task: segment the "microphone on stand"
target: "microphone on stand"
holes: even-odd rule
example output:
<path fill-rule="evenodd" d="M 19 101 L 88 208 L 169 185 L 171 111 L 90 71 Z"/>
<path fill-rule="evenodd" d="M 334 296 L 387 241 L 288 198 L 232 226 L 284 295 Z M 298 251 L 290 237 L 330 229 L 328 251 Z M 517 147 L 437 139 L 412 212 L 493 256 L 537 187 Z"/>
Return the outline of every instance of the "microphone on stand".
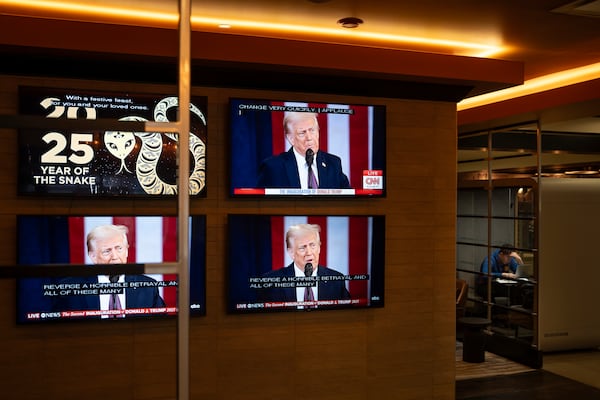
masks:
<path fill-rule="evenodd" d="M 311 287 L 307 286 L 306 288 L 305 286 L 304 297 L 304 301 L 307 302 L 314 302 L 315 300 L 314 294 Z M 306 277 L 310 277 L 312 275 L 313 271 L 313 267 L 312 263 L 306 263 L 304 269 L 304 273 Z M 310 308 L 315 308 L 315 305 L 309 305 L 305 307 L 308 310 L 312 309 Z"/>
<path fill-rule="evenodd" d="M 305 158 L 308 168 L 308 178 L 307 187 L 310 189 L 314 189 L 318 188 L 318 183 L 315 175 L 312 169 L 312 165 L 314 158 L 314 151 L 310 148 L 306 150 L 306 153 Z"/>
<path fill-rule="evenodd" d="M 305 160 L 309 168 L 311 167 L 314 159 L 314 151 L 310 148 L 306 150 Z"/>
<path fill-rule="evenodd" d="M 306 265 L 305 263 L 304 272 L 306 277 L 307 277 L 311 276 L 313 271 L 313 267 L 312 263 L 307 263 Z"/>

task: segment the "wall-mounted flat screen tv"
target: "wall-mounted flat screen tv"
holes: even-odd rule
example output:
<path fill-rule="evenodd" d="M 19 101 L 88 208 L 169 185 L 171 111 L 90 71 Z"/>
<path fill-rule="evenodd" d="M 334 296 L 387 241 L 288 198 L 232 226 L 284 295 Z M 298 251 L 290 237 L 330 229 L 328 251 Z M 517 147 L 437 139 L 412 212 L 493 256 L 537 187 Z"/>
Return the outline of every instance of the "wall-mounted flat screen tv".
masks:
<path fill-rule="evenodd" d="M 385 223 L 385 216 L 335 216 L 257 215 L 228 215 L 228 312 L 235 313 L 311 310 L 327 310 L 345 308 L 384 307 Z"/>
<path fill-rule="evenodd" d="M 22 267 L 73 264 L 79 268 L 94 268 L 99 271 L 98 275 L 30 277 L 17 279 L 17 323 L 71 320 L 119 320 L 125 318 L 150 318 L 176 316 L 178 309 L 177 297 L 178 278 L 176 274 L 133 274 L 110 275 L 101 274 L 102 266 L 108 264 L 147 264 L 177 261 L 177 216 L 75 216 L 21 215 L 17 217 L 18 237 L 18 262 Z M 190 216 L 188 241 L 190 246 L 190 315 L 205 315 L 205 216 Z"/>
<path fill-rule="evenodd" d="M 178 136 L 173 133 L 145 132 L 134 132 L 119 130 L 74 131 L 68 128 L 46 128 L 42 122 L 39 126 L 19 129 L 19 165 L 18 188 L 19 194 L 38 195 L 91 196 L 117 196 L 156 197 L 177 194 L 177 160 Z M 177 121 L 178 98 L 174 95 L 97 91 L 85 89 L 71 89 L 21 86 L 19 90 L 19 111 L 21 115 L 40 117 L 53 123 L 64 121 L 109 119 L 117 121 L 160 122 Z M 190 129 L 189 142 L 190 174 L 189 194 L 203 198 L 206 194 L 205 174 L 206 164 L 205 158 L 207 138 L 206 97 L 192 97 L 190 107 Z"/>
<path fill-rule="evenodd" d="M 312 196 L 383 197 L 386 192 L 386 120 L 385 105 L 360 105 L 313 102 L 280 101 L 232 98 L 230 102 L 230 151 L 231 159 L 230 186 L 231 196 Z"/>

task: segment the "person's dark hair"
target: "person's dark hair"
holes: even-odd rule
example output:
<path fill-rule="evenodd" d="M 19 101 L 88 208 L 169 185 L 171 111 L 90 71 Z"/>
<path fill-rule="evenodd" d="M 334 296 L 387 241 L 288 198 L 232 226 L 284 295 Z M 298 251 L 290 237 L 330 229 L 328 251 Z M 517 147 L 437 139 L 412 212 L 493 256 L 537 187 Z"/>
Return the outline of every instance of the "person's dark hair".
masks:
<path fill-rule="evenodd" d="M 514 251 L 514 247 L 510 244 L 502 244 L 500 248 L 500 253 L 509 255 L 510 254 Z"/>

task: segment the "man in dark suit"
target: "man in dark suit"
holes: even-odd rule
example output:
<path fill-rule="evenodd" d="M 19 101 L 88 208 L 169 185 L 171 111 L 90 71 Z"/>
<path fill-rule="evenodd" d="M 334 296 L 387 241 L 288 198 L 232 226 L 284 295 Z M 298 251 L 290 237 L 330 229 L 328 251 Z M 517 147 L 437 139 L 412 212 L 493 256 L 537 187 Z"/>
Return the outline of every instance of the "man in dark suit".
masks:
<path fill-rule="evenodd" d="M 290 227 L 286 234 L 286 245 L 289 256 L 293 259 L 292 263 L 286 267 L 268 272 L 262 277 L 296 278 L 291 280 L 296 282 L 295 287 L 272 287 L 264 290 L 261 294 L 262 300 L 268 302 L 300 302 L 307 307 L 313 307 L 317 301 L 330 300 L 350 300 L 350 294 L 346 288 L 344 275 L 339 272 L 319 264 L 320 250 L 320 227 L 315 224 L 298 224 Z"/>
<path fill-rule="evenodd" d="M 276 156 L 270 157 L 262 162 L 259 171 L 257 186 L 264 188 L 317 188 L 331 189 L 350 188 L 349 180 L 342 170 L 341 159 L 334 155 L 319 150 L 319 127 L 317 119 L 317 114 L 305 112 L 286 112 L 283 123 L 284 133 L 291 146 L 289 150 Z M 311 184 L 311 174 L 315 176 Z"/>
<path fill-rule="evenodd" d="M 124 309 L 165 307 L 165 303 L 159 293 L 155 279 L 144 275 L 133 275 L 129 276 L 121 275 L 99 275 L 90 277 L 72 277 L 66 278 L 59 283 L 70 285 L 76 285 L 80 291 L 103 291 L 102 294 L 73 294 L 57 297 L 53 303 L 53 309 L 57 311 L 74 311 L 107 310 L 106 314 L 121 315 Z M 127 264 L 129 246 L 127 236 L 128 230 L 126 226 L 120 225 L 104 225 L 93 228 L 87 235 L 87 241 L 88 255 L 94 264 Z"/>

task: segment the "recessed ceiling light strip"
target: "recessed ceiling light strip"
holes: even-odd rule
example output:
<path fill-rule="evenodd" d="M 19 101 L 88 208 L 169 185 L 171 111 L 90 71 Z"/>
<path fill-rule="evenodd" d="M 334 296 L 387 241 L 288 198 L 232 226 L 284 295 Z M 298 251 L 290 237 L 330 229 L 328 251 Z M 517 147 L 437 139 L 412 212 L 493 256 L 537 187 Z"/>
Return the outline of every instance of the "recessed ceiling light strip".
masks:
<path fill-rule="evenodd" d="M 201 31 L 213 31 L 224 25 L 228 25 L 231 33 L 235 33 L 236 29 L 247 30 L 256 35 L 281 37 L 281 33 L 301 35 L 313 35 L 324 41 L 330 41 L 335 38 L 356 44 L 362 40 L 365 46 L 386 47 L 399 47 L 410 50 L 412 46 L 432 49 L 451 54 L 478 57 L 489 57 L 505 51 L 501 46 L 440 38 L 433 38 L 372 32 L 357 29 L 323 28 L 311 26 L 275 23 L 245 20 L 226 20 L 192 15 L 192 30 Z M 177 11 L 155 11 L 129 7 L 98 5 L 92 2 L 79 1 L 21 0 L 0 0 L 0 5 L 4 6 L 4 13 L 16 15 L 99 22 L 111 22 L 176 28 L 178 19 Z"/>
<path fill-rule="evenodd" d="M 457 110 L 460 111 L 525 96 L 592 80 L 600 78 L 600 62 L 585 66 L 543 76 L 526 81 L 521 85 L 481 95 L 468 98 L 458 103 Z"/>

